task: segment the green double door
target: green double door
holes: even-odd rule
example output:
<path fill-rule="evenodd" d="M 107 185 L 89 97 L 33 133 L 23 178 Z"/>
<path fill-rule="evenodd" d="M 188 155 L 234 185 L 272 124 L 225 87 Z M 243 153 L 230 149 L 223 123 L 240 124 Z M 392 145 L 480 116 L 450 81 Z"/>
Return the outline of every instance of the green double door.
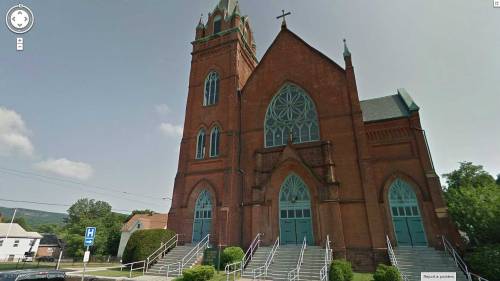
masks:
<path fill-rule="evenodd" d="M 211 233 L 212 217 L 212 206 L 209 191 L 203 190 L 200 194 L 197 200 L 195 207 L 193 226 L 192 241 L 194 243 L 200 242 L 204 238 Z"/>
<path fill-rule="evenodd" d="M 425 233 L 416 195 L 408 183 L 398 178 L 391 186 L 389 194 L 389 198 L 393 225 L 398 246 L 427 246 L 427 242 Z"/>
<path fill-rule="evenodd" d="M 290 174 L 285 180 L 280 191 L 280 210 L 279 214 L 280 226 L 280 244 L 302 244 L 305 236 L 308 245 L 313 245 L 314 243 L 310 197 L 307 187 L 303 181 L 296 174 Z"/>

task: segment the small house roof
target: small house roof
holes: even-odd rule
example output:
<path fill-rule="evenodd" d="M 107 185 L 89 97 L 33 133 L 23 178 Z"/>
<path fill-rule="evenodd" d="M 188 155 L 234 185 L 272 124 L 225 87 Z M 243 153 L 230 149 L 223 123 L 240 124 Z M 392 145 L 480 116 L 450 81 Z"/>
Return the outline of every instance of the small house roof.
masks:
<path fill-rule="evenodd" d="M 17 238 L 36 238 L 41 239 L 42 237 L 43 236 L 36 232 L 29 232 L 23 229 L 20 225 L 16 223 L 12 223 L 12 225 L 10 228 L 10 233 L 9 230 L 10 223 L 0 223 L 0 238 L 5 238 L 8 233 L 8 237 Z"/>
<path fill-rule="evenodd" d="M 168 214 L 135 214 L 132 218 L 123 225 L 122 230 L 123 231 L 130 231 L 134 225 L 138 222 L 142 223 L 141 224 L 141 229 L 163 229 L 167 228 Z"/>

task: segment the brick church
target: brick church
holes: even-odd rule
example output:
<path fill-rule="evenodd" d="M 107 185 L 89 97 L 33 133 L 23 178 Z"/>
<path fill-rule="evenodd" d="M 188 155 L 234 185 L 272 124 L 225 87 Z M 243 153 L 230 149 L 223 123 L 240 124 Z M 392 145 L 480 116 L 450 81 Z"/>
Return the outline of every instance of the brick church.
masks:
<path fill-rule="evenodd" d="M 448 216 L 438 177 L 435 172 L 419 116 L 419 108 L 405 89 L 395 89 L 392 95 L 366 100 L 359 100 L 351 54 L 344 42 L 344 66 L 338 64 L 314 48 L 289 29 L 284 21 L 277 36 L 259 61 L 249 18 L 241 14 L 237 0 L 220 0 L 205 24 L 201 19 L 197 27 L 193 48 L 184 128 L 168 226 L 190 242 L 201 241 L 208 233 L 213 244 L 248 246 L 258 232 L 262 234 L 263 244 L 272 245 L 279 237 L 281 245 L 303 244 L 304 236 L 309 245 L 324 245 L 328 234 L 336 257 L 346 257 L 358 269 L 373 269 L 375 264 L 387 260 L 386 236 L 394 245 L 440 247 L 441 235 L 455 236 L 456 232 Z"/>

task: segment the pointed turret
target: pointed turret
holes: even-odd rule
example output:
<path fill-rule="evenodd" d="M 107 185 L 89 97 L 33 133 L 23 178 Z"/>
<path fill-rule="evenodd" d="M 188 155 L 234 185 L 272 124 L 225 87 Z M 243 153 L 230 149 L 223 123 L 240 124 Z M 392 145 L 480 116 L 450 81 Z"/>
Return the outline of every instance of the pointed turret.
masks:
<path fill-rule="evenodd" d="M 343 40 L 344 45 L 344 49 L 343 54 L 346 66 L 346 68 L 352 67 L 351 53 L 348 48 L 347 45 L 345 37 Z"/>

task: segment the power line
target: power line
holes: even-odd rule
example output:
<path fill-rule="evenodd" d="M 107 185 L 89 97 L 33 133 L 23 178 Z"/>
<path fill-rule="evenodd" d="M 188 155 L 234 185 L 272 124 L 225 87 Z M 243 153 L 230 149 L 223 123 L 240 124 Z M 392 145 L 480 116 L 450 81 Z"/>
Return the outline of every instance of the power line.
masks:
<path fill-rule="evenodd" d="M 68 204 L 54 203 L 40 202 L 34 201 L 20 200 L 6 199 L 0 198 L 0 201 L 10 202 L 19 203 L 24 203 L 41 205 L 54 206 L 70 207 L 73 205 Z M 113 209 L 111 210 L 123 212 L 128 212 L 132 213 L 132 211 L 130 210 Z"/>
<path fill-rule="evenodd" d="M 97 189 L 105 191 L 110 192 L 110 191 L 124 194 L 129 196 L 142 197 L 152 197 L 145 195 L 141 195 L 109 188 L 105 188 L 100 186 L 95 186 L 75 181 L 41 175 L 34 173 L 28 172 L 12 169 L 0 167 L 0 173 L 11 175 L 27 179 L 39 181 L 51 184 L 62 187 L 68 188 L 68 186 L 59 184 L 54 181 L 73 184 L 77 185 L 81 188 L 86 187 Z M 137 202 L 143 204 L 153 204 L 159 206 L 163 206 L 156 203 L 142 201 L 119 196 L 116 194 L 108 194 L 95 191 L 87 191 L 97 194 L 107 196 L 111 196 L 119 198 L 125 200 Z M 172 200 L 169 196 L 162 199 L 163 200 L 168 199 Z"/>
<path fill-rule="evenodd" d="M 91 188 L 103 190 L 116 192 L 131 196 L 136 196 L 140 197 L 153 199 L 158 200 L 172 200 L 172 198 L 168 196 L 161 197 L 134 193 L 121 190 L 115 188 L 103 187 L 103 186 L 87 184 L 82 182 L 66 179 L 58 177 L 50 176 L 43 175 L 27 171 L 16 170 L 16 169 L 1 167 L 0 165 L 0 171 L 3 170 L 7 172 L 12 172 L 22 174 L 27 176 L 31 176 L 67 183 L 83 186 Z"/>

